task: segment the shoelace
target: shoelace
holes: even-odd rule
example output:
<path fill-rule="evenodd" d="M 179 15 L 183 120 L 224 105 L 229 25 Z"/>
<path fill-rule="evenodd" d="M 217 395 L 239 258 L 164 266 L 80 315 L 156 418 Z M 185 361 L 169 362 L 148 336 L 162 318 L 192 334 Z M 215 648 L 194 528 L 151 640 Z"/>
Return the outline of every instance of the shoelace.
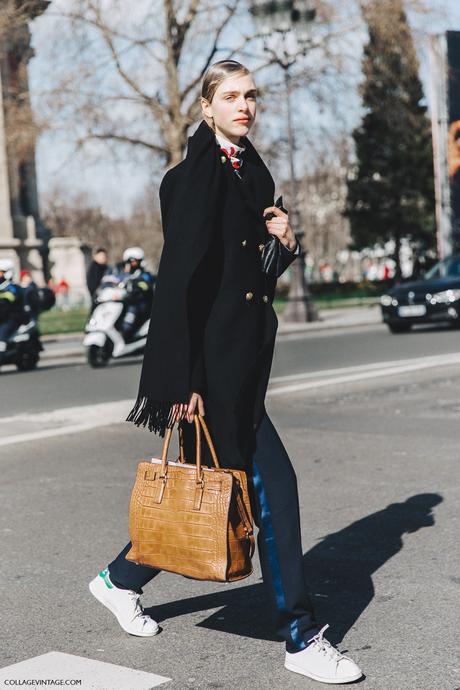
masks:
<path fill-rule="evenodd" d="M 330 657 L 331 660 L 335 660 L 337 663 L 342 659 L 347 658 L 342 654 L 334 647 L 330 644 L 328 640 L 323 637 L 324 632 L 330 626 L 327 623 L 319 632 L 319 633 L 308 640 L 309 643 L 315 644 L 320 652 L 325 655 Z"/>
<path fill-rule="evenodd" d="M 133 620 L 138 617 L 143 619 L 144 624 L 149 622 L 149 616 L 146 615 L 140 602 L 140 595 L 134 591 L 129 591 L 130 595 L 135 605 L 135 612 L 131 620 Z"/>

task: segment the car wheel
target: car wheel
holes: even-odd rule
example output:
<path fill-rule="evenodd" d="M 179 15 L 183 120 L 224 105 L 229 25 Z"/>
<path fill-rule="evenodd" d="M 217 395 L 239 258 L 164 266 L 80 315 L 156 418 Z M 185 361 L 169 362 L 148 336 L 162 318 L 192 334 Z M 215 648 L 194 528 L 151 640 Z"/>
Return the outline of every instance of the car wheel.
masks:
<path fill-rule="evenodd" d="M 91 367 L 96 368 L 100 368 L 105 367 L 108 363 L 110 359 L 110 354 L 105 346 L 102 347 L 97 345 L 90 345 L 88 352 L 88 362 Z"/>
<path fill-rule="evenodd" d="M 389 329 L 392 334 L 398 334 L 407 333 L 411 330 L 411 326 L 410 324 L 398 323 L 389 323 L 388 326 Z"/>

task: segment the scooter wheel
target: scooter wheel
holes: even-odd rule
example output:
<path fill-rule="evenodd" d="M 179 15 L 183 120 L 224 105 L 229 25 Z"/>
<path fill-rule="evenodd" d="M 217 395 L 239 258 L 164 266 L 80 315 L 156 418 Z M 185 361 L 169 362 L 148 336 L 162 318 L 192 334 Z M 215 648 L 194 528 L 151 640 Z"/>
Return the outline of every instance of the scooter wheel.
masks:
<path fill-rule="evenodd" d="M 35 369 L 38 363 L 39 359 L 39 354 L 36 352 L 23 352 L 15 362 L 16 366 L 19 371 L 29 371 Z"/>
<path fill-rule="evenodd" d="M 88 362 L 91 367 L 96 368 L 106 367 L 110 359 L 110 355 L 105 347 L 101 347 L 97 345 L 91 345 L 88 350 Z"/>

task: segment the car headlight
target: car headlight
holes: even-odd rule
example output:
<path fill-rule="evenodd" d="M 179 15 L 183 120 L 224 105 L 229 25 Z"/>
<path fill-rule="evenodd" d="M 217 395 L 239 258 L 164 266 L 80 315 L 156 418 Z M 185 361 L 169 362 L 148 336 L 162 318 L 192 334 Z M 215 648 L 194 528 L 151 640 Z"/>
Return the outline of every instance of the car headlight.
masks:
<path fill-rule="evenodd" d="M 381 305 L 386 307 L 392 305 L 393 299 L 390 295 L 386 295 L 386 294 L 382 296 L 381 295 L 380 301 Z"/>
<path fill-rule="evenodd" d="M 429 300 L 431 304 L 443 303 L 446 304 L 456 301 L 460 299 L 460 289 L 451 289 L 443 291 L 433 294 Z"/>

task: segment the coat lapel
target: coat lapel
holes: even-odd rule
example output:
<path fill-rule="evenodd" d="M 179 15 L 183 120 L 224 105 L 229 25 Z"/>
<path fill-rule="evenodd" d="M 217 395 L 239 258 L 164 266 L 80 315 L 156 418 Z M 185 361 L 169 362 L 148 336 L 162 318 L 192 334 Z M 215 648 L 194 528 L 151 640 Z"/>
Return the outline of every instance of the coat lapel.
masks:
<path fill-rule="evenodd" d="M 225 163 L 226 171 L 246 206 L 259 222 L 264 224 L 263 217 L 263 210 L 268 206 L 273 204 L 274 190 L 274 183 L 271 175 L 262 160 L 258 155 L 248 140 L 246 140 L 246 150 L 244 154 L 244 158 L 241 178 L 236 174 L 229 160 Z"/>

